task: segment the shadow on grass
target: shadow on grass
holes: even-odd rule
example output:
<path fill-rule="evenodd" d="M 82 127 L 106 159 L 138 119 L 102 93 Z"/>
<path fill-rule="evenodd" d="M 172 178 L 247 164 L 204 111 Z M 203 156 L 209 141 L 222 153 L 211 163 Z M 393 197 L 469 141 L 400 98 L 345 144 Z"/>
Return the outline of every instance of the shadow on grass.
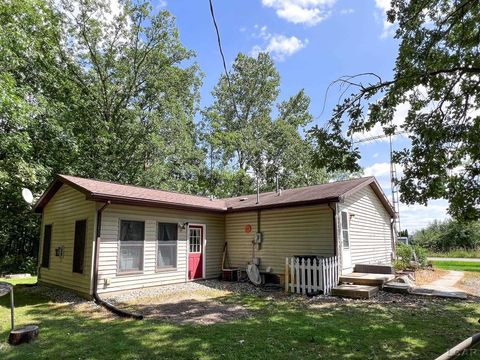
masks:
<path fill-rule="evenodd" d="M 196 359 L 200 358 L 245 359 L 289 359 L 294 358 L 315 359 L 319 358 L 330 359 L 432 359 L 479 329 L 476 318 L 480 317 L 480 304 L 471 302 L 435 302 L 419 307 L 408 307 L 398 304 L 337 303 L 315 308 L 296 303 L 296 297 L 287 297 L 281 300 L 272 300 L 255 296 L 232 294 L 216 300 L 228 306 L 241 305 L 251 311 L 253 316 L 210 325 L 182 325 L 156 320 L 135 321 L 115 318 L 101 309 L 92 305 L 61 305 L 42 302 L 22 309 L 22 316 L 41 325 L 40 337 L 37 342 L 12 348 L 0 343 L 0 358 L 5 359 L 85 359 Z M 3 327 L 0 336 L 4 339 L 8 333 Z M 150 305 L 140 304 L 138 309 Z M 4 309 L 0 308 L 0 315 L 4 315 Z M 193 301 L 190 306 L 199 307 Z M 20 297 L 26 294 L 18 291 Z"/>

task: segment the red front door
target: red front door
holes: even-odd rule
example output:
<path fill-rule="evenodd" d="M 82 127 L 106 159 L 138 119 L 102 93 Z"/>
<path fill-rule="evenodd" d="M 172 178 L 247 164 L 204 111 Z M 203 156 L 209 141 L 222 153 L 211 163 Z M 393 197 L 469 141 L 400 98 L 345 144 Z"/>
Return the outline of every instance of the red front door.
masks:
<path fill-rule="evenodd" d="M 188 263 L 188 278 L 192 279 L 203 278 L 203 255 L 202 257 L 203 249 L 203 228 L 200 226 L 189 226 L 189 241 L 188 248 L 189 252 Z"/>

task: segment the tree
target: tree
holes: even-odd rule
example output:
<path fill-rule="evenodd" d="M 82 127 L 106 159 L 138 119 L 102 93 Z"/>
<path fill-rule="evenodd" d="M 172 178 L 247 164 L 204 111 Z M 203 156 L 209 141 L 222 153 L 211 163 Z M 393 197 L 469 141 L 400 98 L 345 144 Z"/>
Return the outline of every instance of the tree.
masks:
<path fill-rule="evenodd" d="M 414 234 L 414 243 L 434 251 L 446 252 L 454 250 L 473 251 L 478 250 L 480 246 L 480 222 L 476 221 L 464 222 L 450 219 L 445 221 L 435 221 L 425 228 L 418 231 Z"/>
<path fill-rule="evenodd" d="M 393 0 L 391 9 L 388 13 L 388 20 L 399 25 L 396 35 L 400 42 L 393 79 L 387 81 L 372 73 L 340 78 L 337 82 L 356 90 L 335 108 L 328 128 L 314 128 L 310 134 L 317 140 L 321 157 L 317 157 L 317 164 L 328 169 L 358 170 L 359 150 L 352 145 L 350 134 L 369 130 L 376 126 L 382 126 L 387 136 L 400 130 L 406 132 L 411 141 L 411 147 L 395 152 L 393 160 L 403 166 L 403 176 L 399 181 L 401 200 L 408 204 L 416 203 L 427 204 L 429 199 L 445 198 L 450 202 L 449 211 L 452 216 L 464 219 L 478 219 L 480 215 L 480 79 L 480 39 L 479 35 L 480 5 L 479 1 L 463 0 L 439 0 L 419 1 Z M 397 106 L 408 103 L 411 109 L 401 125 L 395 122 L 394 117 Z"/>
<path fill-rule="evenodd" d="M 61 20 L 43 0 L 20 1 L 11 0 L 0 3 L 0 82 L 0 245 L 0 272 L 18 271 L 35 271 L 35 258 L 37 253 L 38 235 L 38 219 L 21 197 L 22 187 L 26 187 L 37 193 L 43 190 L 51 177 L 51 173 L 63 170 L 71 159 L 73 143 L 70 129 L 63 127 L 62 118 L 68 111 L 69 97 L 72 87 L 63 75 L 65 70 L 58 56 L 58 38 L 61 27 Z"/>
<path fill-rule="evenodd" d="M 224 185 L 229 184 L 233 186 L 227 189 L 222 188 L 222 195 L 236 195 L 255 191 L 254 177 L 259 179 L 263 190 L 271 190 L 275 188 L 277 175 L 281 186 L 285 188 L 322 182 L 326 180 L 325 172 L 312 166 L 313 149 L 311 143 L 301 133 L 313 120 L 308 108 L 311 101 L 302 90 L 288 100 L 275 104 L 279 94 L 280 77 L 270 56 L 264 52 L 255 57 L 239 54 L 235 60 L 229 75 L 230 83 L 225 75 L 221 76 L 213 91 L 214 103 L 203 111 L 203 133 L 209 168 L 207 179 L 210 193 L 216 193 L 220 184 Z M 236 179 L 237 181 L 225 180 L 225 177 Z M 278 115 L 272 118 L 274 112 Z"/>
<path fill-rule="evenodd" d="M 72 119 L 73 130 L 83 136 L 78 143 L 78 174 L 93 177 L 192 192 L 199 190 L 191 185 L 197 177 L 203 161 L 202 153 L 197 147 L 197 140 L 193 118 L 199 98 L 198 90 L 201 83 L 198 66 L 192 61 L 194 53 L 184 48 L 180 42 L 174 19 L 166 10 L 152 15 L 150 4 L 143 2 L 127 2 L 116 13 L 101 1 L 71 1 L 65 0 L 61 8 L 66 32 L 63 37 L 76 41 L 65 41 L 63 58 L 70 66 L 70 75 L 82 92 L 82 96 L 76 99 L 78 118 Z M 191 65 L 183 65 L 189 60 Z"/>
<path fill-rule="evenodd" d="M 70 1 L 50 3 L 44 0 L 8 0 L 0 3 L 0 170 L 0 271 L 34 271 L 39 236 L 38 219 L 21 197 L 22 186 L 39 195 L 58 172 L 196 193 L 200 191 L 198 179 L 203 167 L 203 154 L 199 147 L 193 117 L 198 104 L 198 89 L 201 79 L 193 54 L 181 45 L 173 19 L 166 10 L 152 16 L 149 4 L 123 2 L 119 12 L 114 13 L 100 1 Z"/>

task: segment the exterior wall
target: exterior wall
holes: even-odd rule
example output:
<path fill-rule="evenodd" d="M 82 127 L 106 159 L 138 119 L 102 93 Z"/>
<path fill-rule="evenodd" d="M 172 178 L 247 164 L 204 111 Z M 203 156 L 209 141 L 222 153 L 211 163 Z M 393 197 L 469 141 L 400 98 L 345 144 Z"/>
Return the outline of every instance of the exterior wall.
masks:
<path fill-rule="evenodd" d="M 84 295 L 89 295 L 91 282 L 92 270 L 92 254 L 95 223 L 95 202 L 85 200 L 85 195 L 67 185 L 63 185 L 45 207 L 43 211 L 39 258 L 41 264 L 43 246 L 44 226 L 52 224 L 52 236 L 50 252 L 50 263 L 49 268 L 40 268 L 39 281 L 45 283 L 67 288 Z M 84 269 L 83 274 L 74 273 L 72 270 L 73 264 L 73 254 L 75 230 L 75 221 L 87 219 L 86 244 L 84 259 Z M 55 247 L 64 246 L 64 255 L 61 257 L 55 255 Z"/>
<path fill-rule="evenodd" d="M 390 223 L 391 217 L 370 186 L 368 186 L 348 197 L 343 204 L 339 204 L 339 211 L 348 210 L 350 217 L 349 226 L 349 230 L 352 266 L 362 263 L 367 264 L 391 264 L 392 244 L 392 237 Z M 341 243 L 341 236 L 339 240 Z"/>
<path fill-rule="evenodd" d="M 218 214 L 190 211 L 186 211 L 163 208 L 151 208 L 112 204 L 107 207 L 102 214 L 102 222 L 99 265 L 98 293 L 102 293 L 183 282 L 187 281 L 187 230 L 179 229 L 177 249 L 177 269 L 156 271 L 157 222 L 162 222 L 198 224 L 205 225 L 206 253 L 203 258 L 205 265 L 204 278 L 210 278 L 219 276 L 221 272 L 221 264 L 224 242 L 224 231 L 225 219 L 224 214 Z M 118 250 L 119 228 L 120 220 L 137 220 L 145 222 L 145 234 L 143 274 L 117 274 L 118 259 L 117 254 Z M 104 285 L 104 279 L 110 279 L 110 285 Z"/>
<path fill-rule="evenodd" d="M 293 207 L 280 209 L 260 210 L 260 231 L 263 237 L 261 249 L 255 252 L 255 257 L 261 257 L 260 270 L 265 271 L 267 267 L 271 267 L 274 274 L 284 275 L 285 258 L 294 255 L 309 255 L 332 256 L 334 251 L 332 210 L 326 204 L 306 207 Z M 257 210 L 248 212 L 230 213 L 226 215 L 226 221 L 225 230 L 228 243 L 228 258 L 231 266 L 245 269 L 252 258 L 252 242 L 258 229 L 257 224 Z M 251 225 L 253 230 L 249 233 L 244 233 L 244 225 Z"/>

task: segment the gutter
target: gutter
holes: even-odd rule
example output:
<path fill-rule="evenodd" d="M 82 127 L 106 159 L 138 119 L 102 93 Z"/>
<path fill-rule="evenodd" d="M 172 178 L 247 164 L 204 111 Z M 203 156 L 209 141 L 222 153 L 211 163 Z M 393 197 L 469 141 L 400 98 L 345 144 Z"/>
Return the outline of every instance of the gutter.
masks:
<path fill-rule="evenodd" d="M 100 298 L 97 292 L 98 282 L 99 255 L 100 250 L 101 220 L 102 213 L 104 210 L 111 202 L 107 201 L 101 208 L 97 210 L 97 220 L 96 235 L 94 261 L 93 291 L 93 296 L 95 303 L 105 308 L 111 312 L 121 317 L 132 318 L 138 320 L 142 320 L 144 315 L 131 313 L 130 312 L 124 311 L 105 301 Z"/>

